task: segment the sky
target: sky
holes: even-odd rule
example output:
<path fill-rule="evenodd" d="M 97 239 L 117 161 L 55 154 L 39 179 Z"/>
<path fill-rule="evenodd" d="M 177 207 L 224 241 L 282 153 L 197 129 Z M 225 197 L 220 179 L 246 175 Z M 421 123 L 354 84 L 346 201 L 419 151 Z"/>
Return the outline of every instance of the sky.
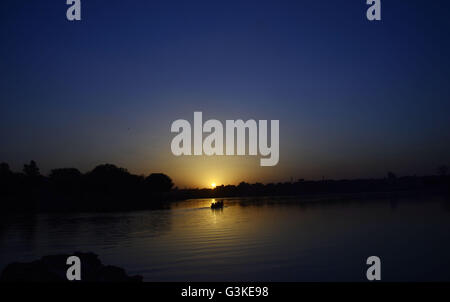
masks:
<path fill-rule="evenodd" d="M 368 22 L 365 0 L 338 1 L 234 0 L 184 1 L 172 0 L 156 1 L 81 0 L 81 21 L 69 22 L 66 18 L 67 6 L 63 0 L 18 1 L 5 0 L 0 13 L 0 161 L 9 163 L 13 170 L 20 171 L 24 163 L 34 159 L 44 174 L 57 167 L 76 167 L 84 173 L 103 163 L 112 163 L 144 176 L 157 171 L 169 175 L 178 187 L 205 187 L 214 182 L 218 184 L 236 184 L 241 181 L 266 183 L 298 179 L 330 179 L 384 177 L 389 170 L 401 175 L 434 174 L 438 165 L 450 163 L 450 4 L 446 1 L 382 0 L 381 21 Z M 179 118 L 193 122 L 193 111 L 202 111 L 205 119 L 280 120 L 280 161 L 275 167 L 259 167 L 260 156 L 174 156 L 169 146 L 174 135 L 170 130 L 171 123 Z"/>

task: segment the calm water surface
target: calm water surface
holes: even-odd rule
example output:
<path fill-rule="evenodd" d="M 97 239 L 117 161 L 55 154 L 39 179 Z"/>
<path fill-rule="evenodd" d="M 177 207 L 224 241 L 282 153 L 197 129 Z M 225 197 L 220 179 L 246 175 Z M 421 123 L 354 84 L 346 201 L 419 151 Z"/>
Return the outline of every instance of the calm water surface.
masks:
<path fill-rule="evenodd" d="M 11 261 L 30 261 L 49 254 L 68 253 L 75 251 L 92 251 L 99 255 L 103 263 L 124 267 L 129 274 L 142 274 L 146 281 L 342 281 L 365 280 L 366 262 L 367 256 L 376 255 L 382 259 L 382 279 L 386 281 L 395 280 L 450 280 L 450 202 L 442 197 L 416 198 L 354 198 L 348 197 L 334 200 L 324 199 L 301 201 L 294 198 L 249 199 L 224 199 L 226 207 L 222 210 L 210 210 L 211 199 L 191 200 L 172 204 L 171 209 L 163 210 L 100 214 L 47 214 L 3 217 L 0 223 L 0 270 Z"/>

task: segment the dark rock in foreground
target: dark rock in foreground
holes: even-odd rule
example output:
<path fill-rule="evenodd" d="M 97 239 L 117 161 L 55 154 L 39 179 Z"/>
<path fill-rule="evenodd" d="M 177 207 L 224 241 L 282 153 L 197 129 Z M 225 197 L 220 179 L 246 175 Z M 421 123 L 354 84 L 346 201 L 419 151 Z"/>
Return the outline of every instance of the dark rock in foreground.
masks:
<path fill-rule="evenodd" d="M 67 258 L 71 256 L 79 256 L 81 263 L 81 282 L 141 282 L 143 277 L 139 275 L 133 276 L 128 276 L 124 269 L 115 266 L 103 265 L 96 254 L 92 253 L 85 253 L 77 252 L 71 255 L 57 255 L 45 256 L 38 260 L 27 263 L 19 263 L 17 262 L 9 264 L 2 272 L 0 276 L 0 281 L 11 281 L 42 282 L 69 282 L 66 277 L 67 269 L 71 266 L 66 264 Z"/>

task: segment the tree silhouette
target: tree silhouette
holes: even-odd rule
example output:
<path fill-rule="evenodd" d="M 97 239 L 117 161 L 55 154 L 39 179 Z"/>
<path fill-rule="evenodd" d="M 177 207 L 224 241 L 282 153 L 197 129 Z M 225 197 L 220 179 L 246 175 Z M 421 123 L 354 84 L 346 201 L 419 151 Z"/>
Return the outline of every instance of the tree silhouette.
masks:
<path fill-rule="evenodd" d="M 37 166 L 36 162 L 33 160 L 31 160 L 29 164 L 24 164 L 23 171 L 26 176 L 31 177 L 36 177 L 40 176 L 39 168 Z"/>
<path fill-rule="evenodd" d="M 125 175 L 129 175 L 129 173 L 125 168 L 121 168 L 116 166 L 112 164 L 101 164 L 103 165 L 99 165 L 92 170 L 89 174 L 94 177 L 111 178 L 119 178 L 124 176 Z"/>
<path fill-rule="evenodd" d="M 80 189 L 82 182 L 83 175 L 78 169 L 72 168 L 62 168 L 58 169 L 53 169 L 50 174 L 49 178 L 54 185 L 56 185 L 57 190 L 61 191 L 65 191 L 69 190 L 74 191 Z"/>
<path fill-rule="evenodd" d="M 168 192 L 173 186 L 174 185 L 171 179 L 167 175 L 160 173 L 151 173 L 145 180 L 146 187 L 150 190 L 154 192 Z"/>
<path fill-rule="evenodd" d="M 0 163 L 0 176 L 1 178 L 5 177 L 9 177 L 12 173 L 8 164 L 6 163 Z"/>
<path fill-rule="evenodd" d="M 96 167 L 90 172 L 87 175 L 88 182 L 97 190 L 105 190 L 109 192 L 129 191 L 133 189 L 132 186 L 138 182 L 136 180 L 138 177 L 129 173 L 126 169 L 116 166 L 112 164 L 103 164 Z"/>
<path fill-rule="evenodd" d="M 82 174 L 78 169 L 74 168 L 60 168 L 58 169 L 53 169 L 49 175 L 50 179 L 54 180 L 63 181 L 69 181 L 73 179 L 76 179 L 82 176 Z"/>

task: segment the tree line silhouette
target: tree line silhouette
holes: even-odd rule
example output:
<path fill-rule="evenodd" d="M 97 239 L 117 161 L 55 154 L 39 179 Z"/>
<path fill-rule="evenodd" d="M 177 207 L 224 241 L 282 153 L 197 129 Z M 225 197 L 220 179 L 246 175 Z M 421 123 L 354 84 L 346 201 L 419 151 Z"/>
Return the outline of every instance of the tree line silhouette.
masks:
<path fill-rule="evenodd" d="M 111 164 L 103 164 L 84 174 L 74 168 L 67 168 L 53 169 L 47 177 L 40 174 L 37 164 L 33 161 L 23 166 L 23 173 L 15 173 L 11 171 L 8 164 L 0 163 L 0 193 L 3 201 L 1 206 L 3 210 L 26 211 L 108 211 L 162 207 L 169 196 L 169 192 L 173 186 L 173 182 L 167 175 L 160 173 L 153 173 L 146 177 L 132 174 L 125 169 Z"/>
<path fill-rule="evenodd" d="M 169 201 L 193 198 L 208 198 L 258 196 L 304 195 L 323 193 L 351 193 L 374 192 L 420 191 L 450 192 L 450 178 L 447 166 L 443 165 L 437 168 L 437 175 L 425 176 L 410 176 L 398 177 L 392 172 L 388 172 L 386 178 L 374 179 L 332 180 L 309 181 L 302 179 L 295 181 L 265 184 L 259 183 L 250 184 L 242 181 L 239 185 L 224 185 L 218 186 L 214 189 L 176 189 L 170 177 L 161 173 L 153 173 L 147 176 L 130 174 L 126 169 L 118 167 L 112 164 L 103 164 L 86 173 L 81 173 L 78 169 L 72 168 L 53 169 L 48 176 L 43 176 L 34 160 L 29 163 L 25 164 L 21 173 L 12 172 L 8 164 L 0 162 L 0 195 L 1 199 L 0 208 L 1 212 L 18 211 L 28 211 L 33 212 L 44 211 L 113 211 L 164 208 L 169 206 Z"/>
<path fill-rule="evenodd" d="M 340 180 L 324 179 L 319 181 L 300 179 L 296 181 L 263 184 L 259 183 L 250 184 L 246 182 L 242 182 L 238 185 L 224 185 L 218 186 L 214 189 L 187 189 L 178 191 L 178 197 L 182 199 L 191 198 L 209 198 L 255 196 L 279 196 L 325 194 L 333 194 L 383 192 L 418 191 L 432 193 L 430 192 L 443 193 L 450 196 L 450 177 L 448 174 L 448 167 L 444 165 L 438 168 L 438 174 L 429 176 L 406 176 L 398 177 L 394 172 L 387 172 L 386 177 L 377 179 L 344 179 Z"/>

